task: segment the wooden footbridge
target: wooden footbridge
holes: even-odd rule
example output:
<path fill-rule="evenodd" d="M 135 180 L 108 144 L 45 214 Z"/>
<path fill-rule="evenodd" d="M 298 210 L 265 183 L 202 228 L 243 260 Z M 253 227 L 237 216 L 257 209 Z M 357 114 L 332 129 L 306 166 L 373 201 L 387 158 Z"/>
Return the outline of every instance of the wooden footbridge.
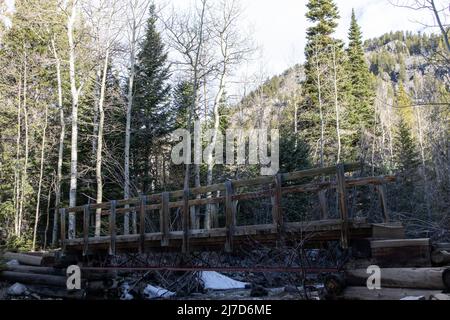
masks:
<path fill-rule="evenodd" d="M 175 250 L 184 252 L 207 250 L 224 250 L 229 252 L 250 239 L 266 245 L 276 245 L 281 241 L 294 243 L 306 239 L 310 242 L 340 241 L 344 249 L 353 239 L 370 238 L 376 237 L 376 232 L 386 233 L 401 226 L 390 222 L 386 199 L 385 184 L 396 180 L 394 176 L 366 177 L 354 177 L 350 174 L 362 168 L 362 164 L 342 164 L 335 167 L 322 168 L 282 174 L 271 177 L 261 177 L 245 180 L 227 181 L 226 183 L 190 189 L 143 196 L 131 199 L 60 209 L 61 244 L 64 253 L 81 254 L 85 255 L 102 253 L 112 255 L 121 252 L 144 252 L 154 250 Z M 349 216 L 349 189 L 354 187 L 373 185 L 379 196 L 382 221 L 378 224 L 369 223 L 365 220 Z M 288 197 L 300 193 L 308 193 L 317 198 L 320 210 L 320 218 L 313 221 L 291 221 L 286 217 L 284 203 Z M 270 224 L 238 225 L 240 212 L 238 202 L 257 199 L 270 199 L 271 209 Z M 201 228 L 191 219 L 194 208 L 211 207 L 222 210 L 224 224 L 223 228 Z M 329 210 L 325 196 L 325 190 L 336 190 L 339 216 L 333 219 L 329 217 Z M 124 217 L 126 213 L 137 217 L 132 234 L 124 234 L 123 229 Z M 103 234 L 95 236 L 95 215 L 101 215 Z M 69 218 L 76 222 L 76 227 L 68 230 Z M 149 228 L 150 221 L 155 221 L 153 228 Z"/>

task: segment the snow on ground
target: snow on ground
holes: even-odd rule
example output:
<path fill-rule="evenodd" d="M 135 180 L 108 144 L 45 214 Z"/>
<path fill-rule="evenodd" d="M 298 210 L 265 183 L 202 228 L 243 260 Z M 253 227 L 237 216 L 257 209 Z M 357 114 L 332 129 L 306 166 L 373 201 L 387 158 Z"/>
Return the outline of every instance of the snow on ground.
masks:
<path fill-rule="evenodd" d="M 219 290 L 242 289 L 246 288 L 250 284 L 234 280 L 228 277 L 216 272 L 210 271 L 204 271 L 200 273 L 200 277 L 203 282 L 206 289 Z"/>
<path fill-rule="evenodd" d="M 157 298 L 167 298 L 171 297 L 175 295 L 175 293 L 167 290 L 163 288 L 155 286 L 150 285 L 146 285 L 148 286 L 144 289 L 144 293 L 145 295 L 148 299 Z"/>

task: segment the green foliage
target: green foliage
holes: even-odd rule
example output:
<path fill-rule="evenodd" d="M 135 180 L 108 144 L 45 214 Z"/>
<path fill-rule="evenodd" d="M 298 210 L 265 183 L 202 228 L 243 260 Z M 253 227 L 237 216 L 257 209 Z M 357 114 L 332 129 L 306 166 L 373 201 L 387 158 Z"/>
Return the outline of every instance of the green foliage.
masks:
<path fill-rule="evenodd" d="M 152 186 L 154 179 L 154 174 L 150 173 L 151 161 L 152 155 L 158 154 L 165 136 L 174 129 L 175 121 L 169 102 L 170 94 L 170 87 L 168 80 L 170 75 L 169 68 L 167 61 L 167 52 L 156 26 L 157 18 L 154 5 L 151 5 L 144 41 L 142 41 L 140 50 L 137 59 L 132 116 L 132 128 L 131 151 L 133 155 L 133 165 L 131 169 L 135 177 L 138 177 L 137 182 L 138 187 L 142 193 L 148 193 L 152 190 Z"/>

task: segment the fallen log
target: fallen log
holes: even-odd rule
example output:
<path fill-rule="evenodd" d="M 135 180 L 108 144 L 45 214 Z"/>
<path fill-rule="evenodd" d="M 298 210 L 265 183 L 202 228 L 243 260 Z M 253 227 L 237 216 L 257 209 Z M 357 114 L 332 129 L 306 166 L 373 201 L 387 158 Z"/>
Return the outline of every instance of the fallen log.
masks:
<path fill-rule="evenodd" d="M 432 263 L 439 266 L 448 265 L 450 264 L 450 252 L 446 250 L 442 250 L 438 249 L 438 250 L 433 251 L 431 257 Z"/>
<path fill-rule="evenodd" d="M 64 269 L 58 269 L 51 267 L 25 266 L 27 265 L 7 265 L 5 268 L 6 271 L 11 271 L 25 273 L 50 275 L 61 276 L 66 276 L 66 270 Z"/>
<path fill-rule="evenodd" d="M 436 290 L 444 290 L 450 288 L 450 269 L 442 268 L 381 268 L 381 288 L 410 288 Z M 345 277 L 346 281 L 349 286 L 366 286 L 369 275 L 366 269 L 357 269 L 355 270 L 347 270 L 345 273 Z"/>
<path fill-rule="evenodd" d="M 42 256 L 19 253 L 15 253 L 7 252 L 2 256 L 6 260 L 17 260 L 20 264 L 24 265 L 35 266 L 43 266 L 51 264 L 53 262 L 54 258 L 49 256 Z"/>
<path fill-rule="evenodd" d="M 438 295 L 442 292 L 438 290 L 424 290 L 401 288 L 383 288 L 380 290 L 370 290 L 366 287 L 347 287 L 339 298 L 346 300 L 399 300 L 410 297 L 423 297 L 424 300 L 430 300 L 432 296 Z"/>
<path fill-rule="evenodd" d="M 68 300 L 80 300 L 85 299 L 86 294 L 84 290 L 80 290 L 70 291 L 60 288 L 37 286 L 27 286 L 28 290 L 31 292 L 40 296 L 51 298 L 61 299 Z"/>
<path fill-rule="evenodd" d="M 27 273 L 11 271 L 4 271 L 0 273 L 0 279 L 12 282 L 17 282 L 25 284 L 39 285 L 43 285 L 59 287 L 66 287 L 67 278 L 62 276 L 38 274 Z"/>
<path fill-rule="evenodd" d="M 431 267 L 430 248 L 430 239 L 395 239 L 393 240 L 379 240 L 371 242 L 372 257 L 375 264 L 381 267 L 393 268 L 394 267 Z"/>

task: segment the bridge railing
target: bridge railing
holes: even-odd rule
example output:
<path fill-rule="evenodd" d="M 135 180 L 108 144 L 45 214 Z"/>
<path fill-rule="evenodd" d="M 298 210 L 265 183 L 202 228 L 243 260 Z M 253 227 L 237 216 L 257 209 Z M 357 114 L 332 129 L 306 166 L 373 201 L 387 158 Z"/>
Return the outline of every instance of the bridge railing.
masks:
<path fill-rule="evenodd" d="M 97 216 L 96 222 L 101 222 L 103 217 L 107 217 L 108 221 L 103 224 L 103 229 L 107 229 L 110 245 L 110 254 L 114 255 L 116 251 L 116 241 L 123 219 L 126 214 L 134 216 L 131 236 L 138 239 L 140 249 L 144 251 L 144 244 L 147 232 L 146 227 L 146 221 L 156 216 L 159 221 L 159 233 L 162 247 L 168 246 L 173 232 L 171 228 L 174 222 L 171 218 L 171 211 L 176 209 L 179 215 L 177 220 L 181 220 L 182 246 L 182 252 L 189 252 L 189 238 L 194 230 L 203 230 L 195 222 L 190 208 L 222 205 L 225 213 L 225 227 L 213 231 L 225 233 L 226 240 L 225 247 L 226 251 L 232 250 L 237 218 L 237 202 L 271 197 L 272 206 L 272 224 L 280 234 L 284 231 L 285 219 L 282 202 L 284 195 L 311 192 L 319 194 L 319 203 L 321 210 L 321 219 L 328 219 L 328 208 L 324 200 L 321 196 L 323 190 L 336 189 L 338 197 L 339 215 L 342 223 L 341 240 L 343 246 L 347 247 L 349 217 L 347 188 L 358 186 L 375 185 L 378 192 L 384 222 L 389 222 L 389 214 L 386 200 L 385 183 L 395 181 L 395 176 L 366 177 L 354 178 L 346 177 L 346 173 L 357 171 L 362 168 L 360 163 L 353 164 L 341 164 L 334 167 L 320 168 L 243 180 L 228 181 L 224 183 L 201 187 L 149 195 L 128 199 L 61 209 L 60 215 L 61 244 L 64 251 L 67 240 L 77 239 L 76 222 L 82 222 L 82 231 L 77 234 L 82 235 L 83 253 L 87 255 L 89 243 L 99 237 L 99 233 L 92 235 L 92 229 L 95 225 L 92 217 Z M 310 178 L 335 175 L 336 179 L 324 182 L 300 183 L 305 178 Z M 263 187 L 267 187 L 263 190 L 247 191 L 253 187 Z M 72 219 L 72 228 L 68 229 L 68 219 Z M 90 214 L 95 210 L 95 215 Z M 96 229 L 101 229 L 98 224 Z"/>

